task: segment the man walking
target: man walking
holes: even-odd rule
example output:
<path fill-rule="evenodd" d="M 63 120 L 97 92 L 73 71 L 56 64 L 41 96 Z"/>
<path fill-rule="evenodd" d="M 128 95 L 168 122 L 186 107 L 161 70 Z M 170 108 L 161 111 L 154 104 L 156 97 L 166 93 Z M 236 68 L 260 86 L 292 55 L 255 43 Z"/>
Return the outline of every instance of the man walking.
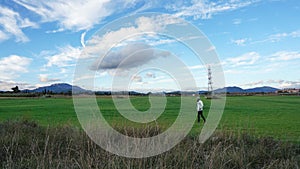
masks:
<path fill-rule="evenodd" d="M 206 120 L 204 116 L 203 115 L 203 107 L 204 105 L 200 98 L 201 97 L 197 98 L 197 104 L 198 118 L 198 123 L 200 123 L 200 115 L 204 121 L 205 124 Z"/>

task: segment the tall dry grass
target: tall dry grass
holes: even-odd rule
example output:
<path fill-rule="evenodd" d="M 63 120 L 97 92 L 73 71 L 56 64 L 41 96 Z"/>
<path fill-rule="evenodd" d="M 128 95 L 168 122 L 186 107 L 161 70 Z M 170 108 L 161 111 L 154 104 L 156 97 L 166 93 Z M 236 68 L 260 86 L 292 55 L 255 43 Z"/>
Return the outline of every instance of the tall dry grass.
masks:
<path fill-rule="evenodd" d="M 276 141 L 270 138 L 262 138 L 258 139 L 246 134 L 241 134 L 237 136 L 229 133 L 217 133 L 209 140 L 203 144 L 199 144 L 196 138 L 190 136 L 186 138 L 179 144 L 169 151 L 154 157 L 139 159 L 134 159 L 126 158 L 111 154 L 102 149 L 90 140 L 84 132 L 78 129 L 67 126 L 57 127 L 41 127 L 34 122 L 24 121 L 8 121 L 0 124 L 0 156 L 1 168 L 84 168 L 82 169 L 91 168 L 183 168 L 238 169 L 249 169 L 254 168 L 275 169 L 297 169 L 300 165 L 300 145 L 297 143 L 291 143 Z M 150 127 L 146 129 L 140 129 L 124 128 L 119 130 L 133 136 L 148 136 L 158 133 L 159 129 Z"/>

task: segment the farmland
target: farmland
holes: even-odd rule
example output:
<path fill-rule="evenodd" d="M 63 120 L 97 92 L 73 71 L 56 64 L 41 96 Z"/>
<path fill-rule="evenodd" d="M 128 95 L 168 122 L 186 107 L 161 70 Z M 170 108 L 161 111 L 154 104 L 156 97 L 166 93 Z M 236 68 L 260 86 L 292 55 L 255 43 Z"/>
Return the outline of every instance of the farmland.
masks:
<path fill-rule="evenodd" d="M 299 128 L 300 124 L 300 97 L 294 96 L 237 96 L 235 97 L 227 97 L 226 105 L 218 130 L 231 132 L 235 133 L 246 132 L 259 137 L 266 136 L 281 140 L 287 140 L 295 142 L 299 142 L 300 138 L 300 132 Z M 80 126 L 73 106 L 73 102 L 71 98 L 57 98 L 54 97 L 50 98 L 0 98 L 0 121 L 15 120 L 24 120 L 35 121 L 43 126 L 62 126 L 66 125 L 73 126 L 80 128 Z M 102 113 L 108 122 L 112 125 L 122 127 L 122 125 L 131 126 L 140 126 L 127 120 L 120 115 L 114 106 L 112 99 L 109 97 L 98 97 L 97 101 Z M 180 105 L 180 97 L 168 97 L 166 109 L 158 119 L 156 124 L 165 129 L 171 125 L 176 119 Z M 148 109 L 150 105 L 148 101 L 148 97 L 132 97 L 130 102 L 139 110 L 144 111 Z M 202 120 L 201 123 L 195 123 L 190 134 L 194 135 L 199 133 L 203 125 Z M 204 115 L 207 117 L 210 101 L 203 99 L 205 106 Z M 191 97 L 191 102 L 196 99 Z"/>

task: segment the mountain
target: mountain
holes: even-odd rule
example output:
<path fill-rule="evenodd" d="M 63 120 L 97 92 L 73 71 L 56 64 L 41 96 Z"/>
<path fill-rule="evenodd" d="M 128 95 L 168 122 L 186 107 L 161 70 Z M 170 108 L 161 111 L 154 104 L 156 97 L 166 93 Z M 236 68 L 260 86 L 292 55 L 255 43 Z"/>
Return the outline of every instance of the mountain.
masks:
<path fill-rule="evenodd" d="M 82 93 L 88 91 L 77 86 L 73 86 L 69 84 L 65 83 L 56 83 L 58 84 L 53 84 L 49 86 L 40 87 L 32 90 L 27 90 L 27 89 L 22 91 L 22 92 L 33 93 L 41 93 L 45 92 L 60 93 L 67 93 L 72 92 L 72 87 L 74 92 L 75 90 L 75 93 Z"/>
<path fill-rule="evenodd" d="M 204 90 L 200 90 L 199 92 L 198 90 L 198 94 L 203 95 L 207 94 L 208 91 Z"/>
<path fill-rule="evenodd" d="M 244 89 L 243 89 L 239 87 L 234 86 L 232 87 L 226 87 L 219 89 L 214 90 L 215 93 L 222 93 L 226 92 L 233 93 L 244 93 Z"/>
<path fill-rule="evenodd" d="M 277 91 L 278 89 L 279 91 L 279 89 L 267 86 L 262 86 L 264 87 L 258 87 L 244 90 L 246 91 L 244 92 L 251 93 L 263 93 L 261 92 L 266 93 L 273 93 Z"/>
<path fill-rule="evenodd" d="M 92 91 L 83 89 L 77 86 L 73 86 L 69 84 L 65 83 L 56 83 L 58 84 L 53 84 L 49 86 L 40 87 L 32 90 L 25 89 L 27 90 L 22 90 L 22 92 L 27 93 L 68 93 L 72 92 L 72 88 L 73 88 L 73 92 L 78 93 L 93 93 Z M 243 89 L 239 87 L 235 86 L 231 87 L 226 87 L 214 90 L 215 93 L 225 93 L 223 92 L 232 93 L 273 93 L 280 89 L 267 86 L 253 88 L 247 89 Z M 112 91 L 97 91 L 96 94 L 101 94 L 110 95 Z M 182 93 L 179 91 L 174 91 L 172 92 L 168 92 L 164 94 L 172 94 L 177 95 Z M 139 93 L 134 91 L 130 91 L 129 94 L 132 95 L 141 95 L 145 93 Z M 203 94 L 207 93 L 207 91 L 199 91 L 199 94 Z"/>
<path fill-rule="evenodd" d="M 234 86 L 232 87 L 226 87 L 219 89 L 214 90 L 215 93 L 224 93 L 226 91 L 228 93 L 273 93 L 277 91 L 278 89 L 279 91 L 279 89 L 267 86 L 253 88 L 247 89 L 243 89 L 239 87 Z"/>

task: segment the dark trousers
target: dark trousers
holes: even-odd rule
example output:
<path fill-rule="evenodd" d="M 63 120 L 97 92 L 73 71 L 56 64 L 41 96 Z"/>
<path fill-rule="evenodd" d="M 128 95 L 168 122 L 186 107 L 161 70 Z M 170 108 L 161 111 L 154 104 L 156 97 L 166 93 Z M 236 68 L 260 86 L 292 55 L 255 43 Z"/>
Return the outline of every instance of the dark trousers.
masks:
<path fill-rule="evenodd" d="M 203 111 L 201 110 L 202 111 L 198 111 L 198 122 L 200 122 L 200 116 L 201 116 L 205 123 L 206 120 L 204 116 L 203 115 Z"/>

